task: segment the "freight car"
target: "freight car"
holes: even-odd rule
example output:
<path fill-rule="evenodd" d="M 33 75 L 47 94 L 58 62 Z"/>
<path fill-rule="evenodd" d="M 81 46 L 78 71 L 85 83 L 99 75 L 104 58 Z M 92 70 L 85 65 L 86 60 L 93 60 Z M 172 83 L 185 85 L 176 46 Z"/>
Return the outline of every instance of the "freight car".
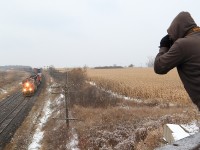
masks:
<path fill-rule="evenodd" d="M 34 94 L 37 90 L 38 86 L 41 84 L 42 80 L 42 76 L 41 72 L 35 72 L 35 67 L 34 69 L 34 74 L 22 81 L 22 92 L 24 96 L 30 96 L 34 95 Z"/>
<path fill-rule="evenodd" d="M 40 68 L 35 68 L 33 69 L 34 73 L 34 74 L 38 75 L 38 77 L 41 83 L 42 81 L 42 68 L 38 69 Z"/>

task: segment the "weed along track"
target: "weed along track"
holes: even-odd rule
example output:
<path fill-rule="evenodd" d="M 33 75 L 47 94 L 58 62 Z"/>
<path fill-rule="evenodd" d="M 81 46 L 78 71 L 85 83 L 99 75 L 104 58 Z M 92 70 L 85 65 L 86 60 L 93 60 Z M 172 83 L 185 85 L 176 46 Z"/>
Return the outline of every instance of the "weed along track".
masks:
<path fill-rule="evenodd" d="M 0 150 L 2 150 L 5 146 L 10 140 L 14 134 L 16 130 L 20 125 L 23 121 L 26 116 L 27 116 L 40 92 L 43 85 L 42 83 L 37 91 L 34 96 L 30 97 L 24 97 L 22 93 L 20 92 L 18 92 L 12 95 L 0 102 Z"/>

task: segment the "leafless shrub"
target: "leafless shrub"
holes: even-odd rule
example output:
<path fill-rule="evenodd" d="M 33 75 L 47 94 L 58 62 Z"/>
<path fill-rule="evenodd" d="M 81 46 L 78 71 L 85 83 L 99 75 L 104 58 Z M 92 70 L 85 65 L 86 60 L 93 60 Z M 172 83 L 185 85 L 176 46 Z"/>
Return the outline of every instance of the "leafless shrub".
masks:
<path fill-rule="evenodd" d="M 135 136 L 136 134 L 136 142 L 144 141 L 147 136 L 147 129 L 145 128 L 138 128 L 136 131 Z"/>
<path fill-rule="evenodd" d="M 3 83 L 4 85 L 6 74 L 8 73 L 1 71 L 0 72 L 0 87 L 2 87 Z"/>
<path fill-rule="evenodd" d="M 53 78 L 55 82 L 60 83 L 64 82 L 65 76 L 63 75 L 66 75 L 62 72 L 59 72 L 54 66 L 50 66 L 47 71 L 52 78 Z"/>
<path fill-rule="evenodd" d="M 84 88 L 76 92 L 71 94 L 71 100 L 72 104 L 76 104 L 81 105 L 87 107 L 104 107 L 115 106 L 119 100 L 119 99 L 114 97 L 110 94 L 95 87 L 90 86 L 86 85 Z"/>
<path fill-rule="evenodd" d="M 155 57 L 149 56 L 147 62 L 146 63 L 147 67 L 153 67 L 154 65 L 154 63 Z"/>
<path fill-rule="evenodd" d="M 75 68 L 68 72 L 68 79 L 71 84 L 72 84 L 72 88 L 75 89 L 80 89 L 86 84 L 87 76 L 86 68 Z"/>
<path fill-rule="evenodd" d="M 162 138 L 162 126 L 167 123 L 182 123 L 191 122 L 192 114 L 189 116 L 190 112 L 182 112 L 182 108 L 173 108 L 161 109 L 158 107 L 153 108 L 148 106 L 140 106 L 142 107 L 134 106 L 130 106 L 129 108 L 116 106 L 115 107 L 101 108 L 84 107 L 75 105 L 73 109 L 75 117 L 82 120 L 73 125 L 77 129 L 79 136 L 79 147 L 82 149 L 93 149 L 91 150 L 100 149 L 107 149 L 124 150 L 129 149 L 142 150 L 140 149 L 152 150 L 157 147 L 162 143 L 161 136 Z"/>
<path fill-rule="evenodd" d="M 153 132 L 149 132 L 146 138 L 145 139 L 145 140 L 139 142 L 136 147 L 137 150 L 154 150 L 156 148 L 162 146 L 160 145 L 165 143 L 164 142 L 162 138 L 163 138 L 163 128 L 161 127 L 157 129 L 152 131 Z"/>

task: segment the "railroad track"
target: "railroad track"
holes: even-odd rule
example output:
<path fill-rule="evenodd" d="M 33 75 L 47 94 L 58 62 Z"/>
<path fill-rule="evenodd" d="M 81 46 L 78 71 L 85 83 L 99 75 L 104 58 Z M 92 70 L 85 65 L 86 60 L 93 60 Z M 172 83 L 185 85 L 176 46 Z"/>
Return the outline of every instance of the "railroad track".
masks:
<path fill-rule="evenodd" d="M 6 104 L 13 102 L 11 101 L 22 94 L 21 92 L 18 92 L 12 95 L 7 98 L 6 98 L 0 102 L 0 111 L 2 109 L 4 105 L 8 105 Z"/>
<path fill-rule="evenodd" d="M 40 92 L 43 85 L 44 84 L 40 85 L 37 91 L 34 96 L 30 97 L 24 97 L 22 93 L 20 92 L 18 92 L 1 101 L 0 104 L 0 150 L 2 150 L 5 146 L 10 140 L 19 126 L 20 126 L 24 119 L 28 114 L 28 113 L 31 109 L 36 99 Z"/>
<path fill-rule="evenodd" d="M 6 101 L 1 105 L 0 106 L 0 123 L 4 120 L 2 119 L 6 116 L 5 115 L 11 114 L 9 113 L 13 111 L 11 110 L 14 110 L 16 106 L 20 104 L 23 99 L 22 94 L 17 94 L 19 93 L 15 94 L 13 95 L 15 96 L 11 96 L 11 98 L 3 100 Z"/>
<path fill-rule="evenodd" d="M 21 100 L 18 104 L 14 106 L 14 108 L 3 116 L 0 121 L 0 134 L 4 133 L 3 132 L 9 125 L 12 121 L 23 108 L 27 103 L 28 102 L 28 98 L 21 98 Z"/>

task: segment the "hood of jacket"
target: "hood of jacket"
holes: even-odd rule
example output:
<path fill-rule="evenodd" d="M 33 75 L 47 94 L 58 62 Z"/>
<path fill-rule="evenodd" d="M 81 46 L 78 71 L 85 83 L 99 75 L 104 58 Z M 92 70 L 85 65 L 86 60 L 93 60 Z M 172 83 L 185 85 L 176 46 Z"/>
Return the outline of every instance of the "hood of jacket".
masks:
<path fill-rule="evenodd" d="M 168 34 L 169 34 L 173 41 L 175 41 L 179 38 L 183 38 L 190 29 L 192 29 L 192 28 L 197 26 L 195 22 L 191 16 L 190 13 L 186 12 L 180 12 L 174 19 L 171 24 L 169 28 L 167 30 Z"/>

